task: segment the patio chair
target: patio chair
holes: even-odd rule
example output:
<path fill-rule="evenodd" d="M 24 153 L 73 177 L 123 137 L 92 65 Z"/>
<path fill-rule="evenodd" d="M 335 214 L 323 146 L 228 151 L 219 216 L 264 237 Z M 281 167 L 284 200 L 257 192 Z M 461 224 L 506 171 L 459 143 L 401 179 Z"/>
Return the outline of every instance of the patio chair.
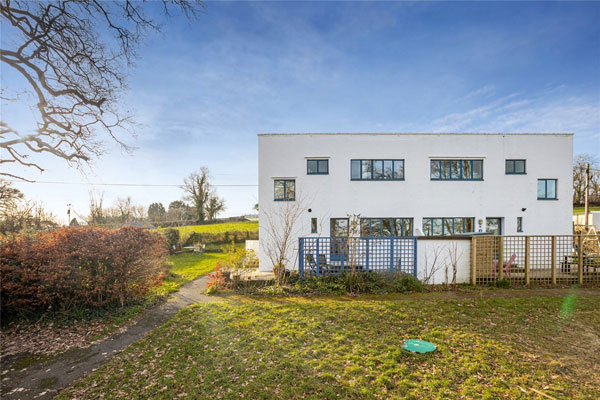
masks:
<path fill-rule="evenodd" d="M 314 255 L 311 253 L 307 253 L 308 254 L 305 254 L 306 267 L 307 267 L 311 274 L 316 274 L 317 268 L 317 264 L 315 260 Z"/>
<path fill-rule="evenodd" d="M 508 262 L 503 262 L 503 271 L 506 276 L 510 276 L 510 269 L 511 267 L 514 263 L 516 259 L 516 254 L 513 253 L 510 258 Z M 493 263 L 495 273 L 499 272 L 498 271 L 498 260 L 494 260 Z"/>

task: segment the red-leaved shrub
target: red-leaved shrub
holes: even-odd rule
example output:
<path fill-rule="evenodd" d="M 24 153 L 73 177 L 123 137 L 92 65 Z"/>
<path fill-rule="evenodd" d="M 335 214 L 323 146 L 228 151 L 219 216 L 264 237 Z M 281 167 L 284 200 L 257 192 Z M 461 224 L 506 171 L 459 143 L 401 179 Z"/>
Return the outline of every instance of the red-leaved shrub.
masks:
<path fill-rule="evenodd" d="M 168 248 L 165 238 L 160 234 L 143 228 L 127 227 L 113 230 L 90 227 L 70 227 L 47 233 L 40 233 L 33 237 L 18 235 L 0 239 L 0 289 L 1 313 L 3 317 L 23 311 L 35 311 L 47 309 L 67 310 L 73 306 L 95 307 L 122 304 L 144 298 L 151 287 L 159 284 L 164 276 L 164 263 Z"/>

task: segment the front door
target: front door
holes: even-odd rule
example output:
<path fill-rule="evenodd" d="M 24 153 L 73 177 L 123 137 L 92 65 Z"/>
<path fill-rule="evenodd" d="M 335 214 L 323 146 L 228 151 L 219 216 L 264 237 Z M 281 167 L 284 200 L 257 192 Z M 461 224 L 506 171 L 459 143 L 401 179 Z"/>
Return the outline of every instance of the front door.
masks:
<path fill-rule="evenodd" d="M 502 218 L 494 217 L 492 218 L 486 218 L 486 232 L 490 233 L 494 235 L 502 235 Z"/>

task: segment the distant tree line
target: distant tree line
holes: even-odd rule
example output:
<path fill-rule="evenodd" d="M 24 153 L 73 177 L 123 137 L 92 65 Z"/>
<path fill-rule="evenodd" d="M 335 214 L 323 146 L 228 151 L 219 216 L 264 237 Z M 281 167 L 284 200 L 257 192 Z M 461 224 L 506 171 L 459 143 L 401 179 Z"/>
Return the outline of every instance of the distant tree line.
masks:
<path fill-rule="evenodd" d="M 219 214 L 225 210 L 225 201 L 217 195 L 215 189 L 210 183 L 210 173 L 208 167 L 202 167 L 200 171 L 191 173 L 184 181 L 182 187 L 184 194 L 182 200 L 175 200 L 169 203 L 167 209 L 161 202 L 152 202 L 147 209 L 142 206 L 133 204 L 130 197 L 118 199 L 112 207 L 103 207 L 103 196 L 90 195 L 90 212 L 86 223 L 94 225 L 150 224 L 156 226 L 177 226 L 201 223 L 214 222 Z"/>

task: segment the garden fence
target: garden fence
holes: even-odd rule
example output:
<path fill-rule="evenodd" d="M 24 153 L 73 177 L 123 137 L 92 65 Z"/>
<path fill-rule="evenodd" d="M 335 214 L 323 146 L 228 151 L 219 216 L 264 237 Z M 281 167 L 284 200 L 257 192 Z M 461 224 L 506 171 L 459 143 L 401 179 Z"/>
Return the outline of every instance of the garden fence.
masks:
<path fill-rule="evenodd" d="M 471 284 L 490 284 L 502 280 L 507 280 L 513 283 L 527 285 L 531 283 L 552 284 L 562 283 L 566 284 L 596 282 L 600 282 L 600 235 L 558 235 L 538 236 L 530 235 L 526 236 L 473 236 L 471 246 Z"/>

